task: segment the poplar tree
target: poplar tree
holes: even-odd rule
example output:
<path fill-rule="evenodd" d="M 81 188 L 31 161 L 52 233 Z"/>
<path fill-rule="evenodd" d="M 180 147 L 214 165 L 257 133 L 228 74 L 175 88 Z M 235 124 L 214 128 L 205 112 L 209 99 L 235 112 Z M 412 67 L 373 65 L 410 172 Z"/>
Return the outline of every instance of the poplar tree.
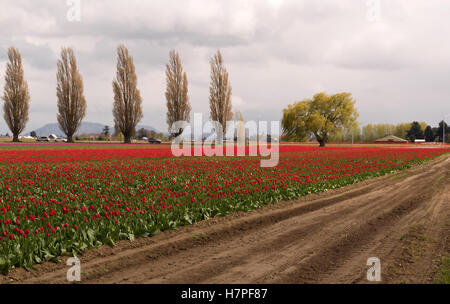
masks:
<path fill-rule="evenodd" d="M 117 66 L 116 77 L 113 81 L 114 100 L 113 111 L 114 121 L 116 130 L 120 130 L 124 137 L 124 143 L 131 143 L 131 139 L 135 132 L 136 126 L 143 116 L 142 107 L 142 100 L 139 89 L 137 89 L 137 77 L 134 64 L 133 59 L 129 54 L 128 49 L 123 45 L 119 45 L 117 49 Z"/>
<path fill-rule="evenodd" d="M 24 78 L 24 74 L 21 56 L 18 50 L 11 46 L 8 50 L 8 55 L 9 61 L 7 64 L 5 79 L 4 94 L 3 96 L 4 104 L 3 108 L 4 112 L 4 118 L 9 128 L 13 134 L 13 142 L 19 142 L 19 134 L 24 130 L 28 120 L 29 104 L 30 94 L 29 96 L 28 85 Z"/>

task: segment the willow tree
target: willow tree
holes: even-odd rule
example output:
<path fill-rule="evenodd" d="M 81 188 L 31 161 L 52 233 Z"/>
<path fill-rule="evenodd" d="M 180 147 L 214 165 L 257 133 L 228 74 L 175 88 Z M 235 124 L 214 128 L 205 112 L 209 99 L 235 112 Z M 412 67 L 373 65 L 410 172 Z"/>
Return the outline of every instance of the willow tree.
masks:
<path fill-rule="evenodd" d="M 58 112 L 57 119 L 60 129 L 67 135 L 67 142 L 73 142 L 73 136 L 81 124 L 82 120 L 85 116 L 87 106 L 83 91 L 83 81 L 78 69 L 76 59 L 72 48 L 62 48 L 61 53 L 61 58 L 57 63 L 57 100 Z"/>
<path fill-rule="evenodd" d="M 322 148 L 328 140 L 330 135 L 343 128 L 350 128 L 355 125 L 359 114 L 354 106 L 355 102 L 350 93 L 341 93 L 332 95 L 328 95 L 324 93 L 319 93 L 314 96 L 312 100 L 304 100 L 288 106 L 288 108 L 283 110 L 282 126 L 283 128 L 283 135 L 286 140 L 297 140 L 301 141 L 307 139 L 312 132 Z"/>
<path fill-rule="evenodd" d="M 183 69 L 179 55 L 175 50 L 171 50 L 169 54 L 169 62 L 166 66 L 166 90 L 165 95 L 167 103 L 167 124 L 172 137 L 176 137 L 183 132 L 182 128 L 174 131 L 172 128 L 173 123 L 180 121 L 184 121 L 189 122 L 191 108 L 188 95 L 188 84 L 186 72 L 183 73 Z"/>
<path fill-rule="evenodd" d="M 19 140 L 18 136 L 23 131 L 28 120 L 29 102 L 30 97 L 27 83 L 24 78 L 24 74 L 21 56 L 18 50 L 11 46 L 8 50 L 8 55 L 9 61 L 7 64 L 5 79 L 4 93 L 3 97 L 4 103 L 4 118 L 9 128 L 13 134 L 13 142 L 18 142 Z"/>
<path fill-rule="evenodd" d="M 118 54 L 116 77 L 113 81 L 114 100 L 113 111 L 114 121 L 116 130 L 120 130 L 124 137 L 124 143 L 131 143 L 131 138 L 135 133 L 136 124 L 143 118 L 142 105 L 142 99 L 140 95 L 140 91 L 137 88 L 137 77 L 135 71 L 135 67 L 133 62 L 133 58 L 129 55 L 128 49 L 123 45 L 119 45 L 117 49 L 117 56 Z"/>
<path fill-rule="evenodd" d="M 233 116 L 232 110 L 231 97 L 232 90 L 229 82 L 228 73 L 223 63 L 223 59 L 219 50 L 210 61 L 211 70 L 210 93 L 209 99 L 210 105 L 210 115 L 212 120 L 220 123 L 223 129 L 222 133 L 217 135 L 220 140 L 223 138 L 223 134 L 227 132 L 227 121 L 231 120 Z"/>

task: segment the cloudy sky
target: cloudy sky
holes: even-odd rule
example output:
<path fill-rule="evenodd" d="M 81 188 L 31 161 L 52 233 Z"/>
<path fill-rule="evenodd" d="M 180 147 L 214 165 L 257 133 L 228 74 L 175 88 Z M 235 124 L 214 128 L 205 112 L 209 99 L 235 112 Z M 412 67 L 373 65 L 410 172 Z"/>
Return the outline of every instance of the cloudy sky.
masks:
<path fill-rule="evenodd" d="M 356 100 L 361 123 L 392 123 L 419 120 L 435 125 L 450 111 L 450 2 L 446 0 L 379 0 L 379 16 L 376 0 L 160 0 L 81 0 L 80 21 L 69 21 L 75 0 L 0 0 L 0 87 L 3 88 L 8 46 L 17 46 L 22 54 L 25 72 L 31 95 L 30 119 L 26 130 L 30 131 L 49 122 L 56 122 L 56 63 L 62 45 L 74 47 L 85 86 L 85 93 L 88 105 L 86 121 L 113 125 L 112 110 L 113 93 L 111 84 L 115 71 L 117 45 L 122 42 L 128 47 L 134 59 L 138 76 L 138 86 L 143 97 L 144 115 L 142 123 L 165 131 L 165 79 L 164 70 L 170 48 L 180 53 L 189 81 L 189 93 L 193 111 L 208 114 L 209 60 L 218 49 L 222 51 L 233 89 L 233 108 L 241 110 L 246 120 L 254 119 L 279 120 L 283 109 L 286 105 L 311 96 L 320 91 L 331 93 L 350 91 Z M 0 119 L 0 134 L 8 131 L 5 122 Z"/>

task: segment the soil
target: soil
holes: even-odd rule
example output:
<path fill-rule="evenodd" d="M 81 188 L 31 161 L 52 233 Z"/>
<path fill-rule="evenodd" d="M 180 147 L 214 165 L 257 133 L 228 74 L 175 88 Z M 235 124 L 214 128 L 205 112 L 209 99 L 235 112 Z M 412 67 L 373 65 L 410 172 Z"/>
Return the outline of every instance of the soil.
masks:
<path fill-rule="evenodd" d="M 138 239 L 133 242 L 125 241 L 118 242 L 115 247 L 105 246 L 90 250 L 79 256 L 81 263 L 81 283 L 377 283 L 367 281 L 367 258 L 378 257 L 381 263 L 381 283 L 433 283 L 437 274 L 441 256 L 449 256 L 450 228 L 450 157 L 447 155 L 412 168 L 323 193 L 305 196 L 297 200 L 274 203 L 250 212 L 241 212 L 200 222 L 175 230 L 161 232 L 151 237 Z M 36 270 L 14 269 L 6 276 L 0 276 L 0 283 L 66 283 L 67 257 L 61 257 L 58 264 L 50 262 L 35 266 Z"/>

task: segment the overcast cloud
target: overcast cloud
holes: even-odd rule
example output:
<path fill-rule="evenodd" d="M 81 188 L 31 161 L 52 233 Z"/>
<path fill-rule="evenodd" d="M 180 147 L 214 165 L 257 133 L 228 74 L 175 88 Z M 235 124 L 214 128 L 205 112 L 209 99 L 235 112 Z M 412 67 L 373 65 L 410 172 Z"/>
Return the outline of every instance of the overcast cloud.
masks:
<path fill-rule="evenodd" d="M 144 117 L 141 123 L 166 132 L 165 113 L 165 81 L 164 68 L 170 48 L 179 51 L 189 82 L 189 93 L 193 111 L 208 114 L 209 60 L 218 48 L 222 51 L 233 89 L 233 108 L 241 110 L 246 120 L 253 119 L 279 120 L 284 106 L 309 97 L 320 91 L 331 93 L 350 91 L 356 100 L 361 123 L 395 123 L 416 120 L 425 121 L 435 126 L 450 109 L 450 2 L 445 0 L 381 0 L 380 21 L 372 22 L 367 17 L 368 6 L 365 0 L 223 0 L 150 0 L 146 1 L 130 0 L 81 0 L 81 22 L 69 22 L 66 16 L 69 8 L 65 0 L 0 0 L 0 87 L 3 88 L 8 46 L 18 46 L 24 61 L 25 76 L 28 81 L 31 95 L 30 118 L 26 130 L 30 131 L 49 122 L 56 122 L 56 61 L 62 46 L 73 46 L 83 78 L 88 106 L 85 121 L 98 122 L 112 126 L 112 81 L 115 71 L 117 45 L 122 42 L 128 47 L 134 59 L 138 76 L 138 86 L 143 97 Z M 5 122 L 0 119 L 0 134 L 8 131 Z"/>

